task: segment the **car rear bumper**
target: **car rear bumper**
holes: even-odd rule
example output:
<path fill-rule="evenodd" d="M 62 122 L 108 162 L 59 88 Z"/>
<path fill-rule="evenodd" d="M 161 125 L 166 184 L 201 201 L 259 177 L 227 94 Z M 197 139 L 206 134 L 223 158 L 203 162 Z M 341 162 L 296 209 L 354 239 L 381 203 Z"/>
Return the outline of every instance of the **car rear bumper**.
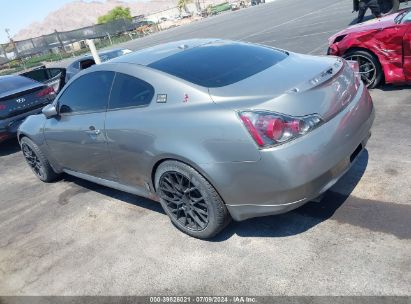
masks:
<path fill-rule="evenodd" d="M 333 186 L 350 168 L 351 166 L 364 149 L 365 146 L 368 139 L 371 134 L 369 134 L 351 155 L 342 160 L 335 166 L 317 178 L 303 185 L 305 189 L 310 189 L 309 191 L 305 191 L 304 197 L 295 201 L 279 204 L 257 205 L 259 204 L 231 205 L 226 205 L 233 219 L 239 221 L 254 217 L 264 216 L 285 213 L 301 206 L 311 200 L 316 198 Z M 294 189 L 297 193 L 301 191 L 301 189 Z"/>
<path fill-rule="evenodd" d="M 244 220 L 248 218 L 282 213 L 292 210 L 317 197 L 334 185 L 343 174 L 348 171 L 352 164 L 365 146 L 369 137 L 375 114 L 371 98 L 367 90 L 361 85 L 357 95 L 347 107 L 330 120 L 310 133 L 289 143 L 269 149 L 261 150 L 261 159 L 255 162 L 227 163 L 209 166 L 203 170 L 208 173 L 211 180 L 225 202 L 230 213 L 234 220 Z"/>
<path fill-rule="evenodd" d="M 4 119 L 0 119 L 0 142 L 1 142 L 9 138 L 15 137 L 17 133 L 18 128 L 21 124 L 27 117 L 31 115 L 35 115 L 41 112 L 42 111 L 42 107 L 40 107 L 24 113 L 11 117 Z"/>

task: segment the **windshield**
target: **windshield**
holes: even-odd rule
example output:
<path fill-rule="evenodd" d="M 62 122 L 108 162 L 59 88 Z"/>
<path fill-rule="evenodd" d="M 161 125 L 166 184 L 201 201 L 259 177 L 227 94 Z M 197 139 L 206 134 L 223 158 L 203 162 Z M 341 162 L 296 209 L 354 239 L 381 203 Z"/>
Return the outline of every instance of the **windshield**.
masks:
<path fill-rule="evenodd" d="M 247 78 L 277 64 L 288 56 L 286 52 L 267 47 L 243 43 L 221 42 L 216 43 L 211 43 L 185 50 L 152 63 L 147 66 L 167 73 L 176 76 L 192 83 L 206 87 L 220 87 L 232 84 Z"/>
<path fill-rule="evenodd" d="M 411 21 L 411 9 L 407 10 L 405 10 L 396 16 L 395 20 L 394 18 L 395 23 L 399 24 L 402 23 L 407 23 Z"/>
<path fill-rule="evenodd" d="M 109 60 L 120 56 L 124 54 L 123 53 L 122 50 L 119 50 L 115 51 L 109 52 L 101 54 L 100 53 L 100 58 L 102 62 L 108 61 Z"/>

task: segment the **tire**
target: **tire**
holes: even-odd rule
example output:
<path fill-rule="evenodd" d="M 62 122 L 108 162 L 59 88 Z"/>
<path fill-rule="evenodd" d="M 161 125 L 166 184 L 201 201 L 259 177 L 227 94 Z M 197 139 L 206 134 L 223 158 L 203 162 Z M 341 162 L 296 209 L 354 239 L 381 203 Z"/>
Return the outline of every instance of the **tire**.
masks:
<path fill-rule="evenodd" d="M 377 87 L 381 83 L 383 79 L 383 71 L 380 63 L 377 57 L 373 54 L 367 51 L 363 50 L 352 50 L 343 55 L 343 58 L 350 60 L 354 60 L 358 62 L 360 67 L 361 78 L 366 86 L 370 89 Z M 366 73 L 367 69 L 370 71 L 369 67 L 375 70 L 375 77 L 369 77 L 371 74 L 371 72 Z"/>
<path fill-rule="evenodd" d="M 156 191 L 160 198 L 161 205 L 173 224 L 181 231 L 193 237 L 201 239 L 206 239 L 211 238 L 218 234 L 229 222 L 231 218 L 223 201 L 213 186 L 199 173 L 191 167 L 183 163 L 176 161 L 165 161 L 158 166 L 155 175 L 155 185 Z"/>
<path fill-rule="evenodd" d="M 398 0 L 380 0 L 379 2 L 378 0 L 381 9 L 381 13 L 384 15 L 386 15 L 394 13 L 398 11 L 400 6 L 400 1 Z"/>
<path fill-rule="evenodd" d="M 52 168 L 45 155 L 35 143 L 27 137 L 23 137 L 20 141 L 21 148 L 26 161 L 33 172 L 38 178 L 44 182 L 50 182 L 54 181 L 58 178 L 59 174 L 56 173 Z"/>

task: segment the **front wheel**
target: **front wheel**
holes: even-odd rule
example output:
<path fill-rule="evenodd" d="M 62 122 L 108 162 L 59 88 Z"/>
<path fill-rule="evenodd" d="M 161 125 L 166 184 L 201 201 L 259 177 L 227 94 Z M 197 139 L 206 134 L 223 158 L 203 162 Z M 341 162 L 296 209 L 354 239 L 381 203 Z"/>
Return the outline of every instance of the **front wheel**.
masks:
<path fill-rule="evenodd" d="M 23 137 L 20 142 L 22 151 L 26 161 L 34 173 L 38 178 L 44 182 L 51 182 L 57 179 L 58 175 L 59 174 L 55 173 L 43 152 L 40 149 L 33 141 L 26 137 Z"/>
<path fill-rule="evenodd" d="M 205 239 L 213 237 L 223 229 L 228 224 L 230 217 L 226 207 L 221 198 L 214 188 L 204 177 L 191 167 L 183 163 L 176 161 L 165 161 L 157 168 L 155 176 L 155 186 L 163 208 L 175 226 L 185 233 L 196 238 Z"/>
<path fill-rule="evenodd" d="M 383 78 L 383 71 L 379 62 L 376 56 L 369 52 L 362 50 L 355 50 L 347 53 L 343 55 L 343 59 L 357 61 L 359 66 L 359 71 L 361 78 L 364 83 L 369 89 L 374 88 L 380 84 Z"/>

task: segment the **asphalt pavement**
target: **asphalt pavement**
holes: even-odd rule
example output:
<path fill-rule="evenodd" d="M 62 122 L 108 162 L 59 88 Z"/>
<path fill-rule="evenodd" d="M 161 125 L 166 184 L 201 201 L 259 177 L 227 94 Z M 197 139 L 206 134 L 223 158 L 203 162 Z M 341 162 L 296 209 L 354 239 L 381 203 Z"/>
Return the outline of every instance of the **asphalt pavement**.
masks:
<path fill-rule="evenodd" d="M 376 110 L 376 118 L 369 144 L 351 170 L 327 193 L 321 202 L 308 204 L 287 214 L 234 222 L 213 240 L 203 241 L 189 237 L 173 227 L 158 203 L 67 176 L 57 183 L 44 184 L 33 175 L 24 161 L 15 140 L 0 144 L 0 295 L 406 295 L 411 296 L 411 112 L 410 86 L 384 86 L 371 91 Z M 327 38 L 353 21 L 352 0 L 277 0 L 271 3 L 227 13 L 126 43 L 121 46 L 135 50 L 160 43 L 180 39 L 213 37 L 262 43 L 302 53 L 324 54 L 327 47 Z"/>

